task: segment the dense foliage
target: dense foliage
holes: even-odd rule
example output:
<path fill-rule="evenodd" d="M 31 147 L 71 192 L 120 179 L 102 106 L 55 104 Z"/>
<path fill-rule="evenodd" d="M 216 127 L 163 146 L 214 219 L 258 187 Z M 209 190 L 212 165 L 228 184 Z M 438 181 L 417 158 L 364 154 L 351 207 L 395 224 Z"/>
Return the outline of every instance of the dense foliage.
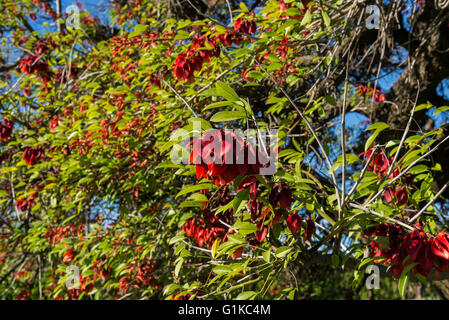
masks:
<path fill-rule="evenodd" d="M 411 25 L 406 34 L 426 39 L 419 14 L 432 12 L 438 17 L 437 28 L 448 28 L 448 8 L 439 8 L 431 1 L 402 1 L 378 3 L 382 16 L 380 30 L 366 30 L 366 1 L 283 1 L 188 1 L 182 5 L 175 1 L 133 0 L 112 2 L 110 13 L 113 26 L 104 25 L 79 4 L 79 28 L 69 28 L 67 15 L 59 19 L 56 5 L 50 0 L 10 0 L 0 3 L 0 23 L 3 36 L 0 52 L 0 298 L 11 299 L 256 299 L 438 297 L 439 292 L 429 280 L 445 279 L 449 271 L 449 236 L 447 232 L 446 181 L 439 184 L 436 179 L 447 172 L 435 155 L 449 140 L 445 126 L 424 126 L 428 111 L 445 114 L 449 107 L 438 105 L 425 93 L 429 86 L 419 75 L 403 85 L 407 98 L 396 94 L 398 88 L 383 93 L 377 82 L 380 70 L 414 64 L 414 56 L 395 53 L 402 42 L 389 41 L 398 23 Z M 366 288 L 367 266 L 375 263 L 381 270 L 381 289 Z M 261 144 L 260 134 L 275 131 L 277 138 Z M 259 174 L 268 167 L 267 161 L 276 161 L 276 169 L 269 174 Z M 234 132 L 246 132 L 257 138 L 254 144 Z M 46 32 L 35 27 L 54 23 Z M 402 118 L 394 114 L 399 107 Z M 247 162 L 251 154 L 257 161 Z M 79 283 L 72 278 L 79 273 Z"/>

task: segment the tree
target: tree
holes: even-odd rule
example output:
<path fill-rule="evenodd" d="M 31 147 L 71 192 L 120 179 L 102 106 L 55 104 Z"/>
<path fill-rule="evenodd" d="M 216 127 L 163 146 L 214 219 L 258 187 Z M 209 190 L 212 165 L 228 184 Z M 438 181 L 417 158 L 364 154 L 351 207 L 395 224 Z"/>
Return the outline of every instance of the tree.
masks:
<path fill-rule="evenodd" d="M 449 244 L 447 207 L 449 172 L 445 158 L 448 146 L 445 80 L 449 77 L 448 6 L 444 1 L 295 1 L 170 0 L 166 2 L 151 0 L 111 1 L 110 27 L 91 15 L 80 3 L 69 12 L 49 0 L 28 0 L 2 3 L 0 17 L 4 42 L 0 56 L 1 92 L 0 169 L 0 290 L 2 299 L 253 299 L 448 297 Z M 365 285 L 373 279 L 371 271 L 379 270 L 381 290 Z"/>

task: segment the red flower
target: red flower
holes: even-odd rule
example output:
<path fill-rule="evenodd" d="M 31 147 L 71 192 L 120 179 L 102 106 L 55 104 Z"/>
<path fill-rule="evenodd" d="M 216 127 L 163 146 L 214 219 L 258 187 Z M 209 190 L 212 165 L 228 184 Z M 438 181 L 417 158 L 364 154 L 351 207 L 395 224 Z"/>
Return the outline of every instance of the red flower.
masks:
<path fill-rule="evenodd" d="M 301 217 L 297 214 L 296 213 L 291 215 L 287 218 L 287 225 L 290 230 L 292 233 L 293 234 L 297 234 L 300 229 L 301 229 L 302 221 Z"/>
<path fill-rule="evenodd" d="M 14 123 L 9 120 L 8 118 L 4 118 L 3 121 L 3 123 L 0 122 L 0 139 L 6 142 L 10 136 L 11 136 L 14 124 Z"/>
<path fill-rule="evenodd" d="M 31 208 L 34 204 L 32 200 L 29 200 L 25 198 L 22 198 L 17 200 L 16 207 L 17 211 L 24 212 Z"/>
<path fill-rule="evenodd" d="M 252 198 L 254 199 L 250 199 L 248 203 L 249 203 L 251 218 L 251 219 L 253 222 L 257 221 L 261 214 L 262 208 L 258 199 Z"/>
<path fill-rule="evenodd" d="M 268 227 L 265 225 L 264 225 L 263 221 L 261 221 L 256 224 L 257 228 L 260 230 L 255 232 L 255 237 L 258 242 L 262 242 L 265 238 L 268 232 Z"/>
<path fill-rule="evenodd" d="M 374 164 L 373 172 L 376 174 L 379 173 L 382 175 L 388 171 L 389 167 L 389 163 L 388 159 L 384 153 L 382 153 L 384 152 L 380 153 L 375 157 Z"/>
<path fill-rule="evenodd" d="M 316 229 L 315 224 L 311 218 L 309 217 L 306 218 L 307 225 L 303 236 L 303 240 L 306 241 L 310 241 L 311 238 L 313 233 L 314 233 Z"/>
<path fill-rule="evenodd" d="M 416 260 L 420 252 L 420 250 L 423 245 L 427 240 L 426 234 L 423 232 L 419 232 L 418 230 L 414 230 L 413 232 L 405 236 L 404 241 L 404 247 L 406 251 L 410 257 L 410 262 L 412 262 Z"/>
<path fill-rule="evenodd" d="M 395 278 L 399 278 L 403 270 L 406 266 L 407 265 L 409 261 L 406 262 L 407 264 L 404 264 L 404 261 L 408 254 L 407 253 L 404 247 L 402 247 L 399 252 L 396 253 L 392 255 L 391 260 L 392 263 L 391 270 L 392 273 Z"/>
<path fill-rule="evenodd" d="M 205 36 L 200 37 L 197 33 L 192 40 L 192 45 L 189 50 L 185 53 L 181 53 L 178 55 L 174 64 L 173 74 L 177 79 L 179 81 L 186 81 L 190 83 L 194 82 L 194 71 L 200 71 L 202 68 L 204 62 L 210 61 L 213 56 L 218 57 L 220 54 L 220 48 L 217 41 L 214 39 L 209 39 Z M 213 49 L 199 49 L 206 46 L 206 42 Z M 227 38 L 221 38 L 217 38 L 222 41 L 231 41 Z"/>
<path fill-rule="evenodd" d="M 254 198 L 256 197 L 258 192 L 258 188 L 259 180 L 254 176 L 247 176 L 249 177 L 245 177 L 241 182 L 238 187 L 238 191 L 240 191 L 248 187 L 249 187 L 250 192 L 249 192 L 251 197 Z"/>
<path fill-rule="evenodd" d="M 359 85 L 356 90 L 356 94 L 359 96 L 363 96 L 368 98 L 372 98 L 374 102 L 379 103 L 384 101 L 385 99 L 385 95 L 380 93 L 380 90 L 378 89 L 374 90 L 373 88 L 368 88 L 363 85 Z"/>
<path fill-rule="evenodd" d="M 59 122 L 59 117 L 55 118 L 53 118 L 50 122 L 50 129 L 53 130 L 58 126 Z"/>
<path fill-rule="evenodd" d="M 269 202 L 273 208 L 273 209 L 277 207 L 278 203 L 282 209 L 287 209 L 290 205 L 292 201 L 292 193 L 290 189 L 283 183 L 282 182 L 280 186 L 275 186 L 271 191 L 269 197 Z"/>
<path fill-rule="evenodd" d="M 182 53 L 177 56 L 174 67 L 173 74 L 177 79 L 179 81 L 186 81 L 190 83 L 193 82 L 194 78 L 193 70 L 191 65 L 187 60 L 184 53 Z"/>
<path fill-rule="evenodd" d="M 23 91 L 26 96 L 30 96 L 31 94 L 31 92 L 30 87 L 25 87 Z"/>
<path fill-rule="evenodd" d="M 213 179 L 216 185 L 225 185 L 233 182 L 237 176 L 243 176 L 257 174 L 262 166 L 261 163 L 249 164 L 250 160 L 256 159 L 256 154 L 251 145 L 245 144 L 243 140 L 231 132 L 224 132 L 221 130 L 207 130 L 201 138 L 194 139 L 192 143 L 192 150 L 190 156 L 190 164 L 196 164 L 196 173 L 197 179 L 204 178 L 208 179 Z"/>
<path fill-rule="evenodd" d="M 23 154 L 23 158 L 28 165 L 33 165 L 37 163 L 44 155 L 44 151 L 43 148 L 39 147 L 34 148 L 32 147 L 27 147 L 24 152 Z"/>
<path fill-rule="evenodd" d="M 237 32 L 241 32 L 247 34 L 252 34 L 256 32 L 257 30 L 257 25 L 255 21 L 253 20 L 250 21 L 246 20 L 244 22 L 242 18 L 239 18 L 235 21 L 234 26 L 234 30 Z"/>
<path fill-rule="evenodd" d="M 287 209 L 290 205 L 292 201 L 292 194 L 291 190 L 286 186 L 287 185 L 281 184 L 281 190 L 279 194 L 279 203 L 281 208 L 283 209 Z"/>
<path fill-rule="evenodd" d="M 389 177 L 391 180 L 395 178 L 395 177 L 399 175 L 400 172 L 398 168 L 394 170 L 393 173 L 391 173 Z"/>
<path fill-rule="evenodd" d="M 357 95 L 362 96 L 364 96 L 367 90 L 367 88 L 363 85 L 359 85 L 356 90 L 357 91 Z"/>
<path fill-rule="evenodd" d="M 408 195 L 405 186 L 404 186 L 399 189 L 395 191 L 394 189 L 390 187 L 385 190 L 384 195 L 385 201 L 390 204 L 393 200 L 397 200 L 397 206 L 401 206 L 407 203 L 408 197 Z"/>
<path fill-rule="evenodd" d="M 241 256 L 243 252 L 243 247 L 241 247 L 237 249 L 229 256 L 234 260 L 241 257 Z"/>
<path fill-rule="evenodd" d="M 398 201 L 397 204 L 399 206 L 403 205 L 407 202 L 408 198 L 408 195 L 406 191 L 405 186 L 404 186 L 395 192 L 395 196 Z"/>
<path fill-rule="evenodd" d="M 449 237 L 447 233 L 443 232 L 439 232 L 437 236 L 432 240 L 431 249 L 434 255 L 445 260 L 449 260 Z"/>
<path fill-rule="evenodd" d="M 395 189 L 389 188 L 385 190 L 384 195 L 385 201 L 388 203 L 392 202 L 393 199 L 395 195 L 394 190 Z"/>
<path fill-rule="evenodd" d="M 64 257 L 63 258 L 62 263 L 71 262 L 73 260 L 74 256 L 76 253 L 74 249 L 70 249 L 64 253 Z"/>
<path fill-rule="evenodd" d="M 270 228 L 272 229 L 274 225 L 278 223 L 283 214 L 284 210 L 282 209 L 278 209 L 276 210 L 275 210 L 274 214 L 274 218 L 272 220 L 270 224 Z"/>
<path fill-rule="evenodd" d="M 288 8 L 288 7 L 284 0 L 282 0 L 281 2 L 280 0 L 279 7 L 280 11 L 284 13 L 286 13 Z"/>
<path fill-rule="evenodd" d="M 46 84 L 51 77 L 54 77 L 54 73 L 49 69 L 49 65 L 45 62 L 44 62 L 37 56 L 32 56 L 28 58 L 21 59 L 19 66 L 19 71 L 27 75 L 35 74 L 39 75 L 44 85 Z"/>
<path fill-rule="evenodd" d="M 425 277 L 427 277 L 430 271 L 434 265 L 436 261 L 436 257 L 432 251 L 432 242 L 429 238 L 424 244 L 420 251 L 418 259 L 418 261 L 419 265 L 415 266 L 413 270 L 415 274 L 418 273 L 424 276 Z"/>

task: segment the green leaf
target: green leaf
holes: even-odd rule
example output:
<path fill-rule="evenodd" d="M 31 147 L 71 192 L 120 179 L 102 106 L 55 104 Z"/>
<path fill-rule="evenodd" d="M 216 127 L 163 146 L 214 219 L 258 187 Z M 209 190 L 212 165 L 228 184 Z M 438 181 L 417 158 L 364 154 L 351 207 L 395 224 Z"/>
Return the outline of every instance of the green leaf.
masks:
<path fill-rule="evenodd" d="M 428 101 L 426 104 L 421 104 L 417 106 L 416 105 L 415 112 L 421 111 L 420 110 L 428 109 L 432 107 L 432 103 L 431 105 Z M 411 108 L 410 113 L 414 110 L 412 109 Z"/>
<path fill-rule="evenodd" d="M 241 11 L 246 13 L 250 11 L 249 10 L 245 4 L 244 2 L 240 2 L 240 7 Z"/>
<path fill-rule="evenodd" d="M 246 76 L 248 77 L 246 78 L 252 78 L 256 80 L 262 80 L 264 77 L 263 73 L 262 73 L 258 71 L 249 71 Z"/>
<path fill-rule="evenodd" d="M 179 259 L 176 264 L 174 272 L 175 277 L 178 277 L 180 271 L 184 261 L 184 258 L 179 258 Z"/>
<path fill-rule="evenodd" d="M 407 265 L 402 272 L 399 279 L 398 288 L 399 292 L 402 297 L 405 295 L 405 291 L 407 287 L 409 278 L 409 273 L 411 269 L 417 265 L 417 264 L 415 261 L 414 263 Z"/>
<path fill-rule="evenodd" d="M 244 204 L 245 203 L 244 200 L 248 200 L 249 198 L 249 191 L 248 189 L 244 189 L 237 193 L 237 194 L 233 201 L 233 210 L 235 215 L 241 208 Z"/>
<path fill-rule="evenodd" d="M 321 14 L 323 19 L 326 26 L 327 27 L 329 27 L 331 23 L 331 20 L 329 16 L 325 10 L 321 10 Z"/>
<path fill-rule="evenodd" d="M 269 248 L 263 252 L 262 255 L 263 258 L 265 262 L 270 263 L 271 257 L 271 248 Z"/>
<path fill-rule="evenodd" d="M 216 83 L 216 88 L 218 95 L 225 98 L 226 100 L 231 101 L 235 101 L 239 100 L 239 97 L 235 91 L 228 85 L 220 81 Z"/>
<path fill-rule="evenodd" d="M 227 106 L 231 105 L 231 102 L 229 101 L 219 101 L 221 102 L 217 102 L 210 104 L 203 109 L 203 111 L 209 110 L 210 109 L 217 108 L 225 106 Z"/>
<path fill-rule="evenodd" d="M 233 228 L 238 229 L 238 231 L 241 235 L 245 235 L 253 233 L 259 230 L 253 223 L 249 222 L 244 222 L 238 221 L 234 224 Z"/>
<path fill-rule="evenodd" d="M 371 125 L 367 128 L 365 129 L 366 131 L 373 130 L 383 130 L 390 127 L 389 126 L 389 125 L 383 122 L 377 122 Z"/>
<path fill-rule="evenodd" d="M 382 131 L 387 128 L 389 128 L 389 125 L 385 123 L 381 122 L 377 122 L 379 123 L 376 123 L 367 128 L 366 130 L 371 130 L 375 129 L 374 133 L 368 138 L 365 144 L 365 152 L 366 152 L 376 138 L 380 133 Z"/>
<path fill-rule="evenodd" d="M 280 247 L 276 250 L 275 255 L 277 258 L 281 258 L 287 255 L 292 249 L 292 248 L 287 246 L 284 246 Z"/>
<path fill-rule="evenodd" d="M 240 293 L 236 298 L 236 300 L 250 300 L 255 298 L 257 294 L 257 292 L 251 291 L 247 291 Z"/>
<path fill-rule="evenodd" d="M 205 184 L 188 185 L 183 187 L 183 189 L 177 194 L 175 198 L 177 198 L 182 195 L 205 189 L 211 189 L 217 187 L 213 184 L 209 183 L 203 183 Z"/>
<path fill-rule="evenodd" d="M 246 117 L 246 113 L 242 111 L 221 111 L 223 112 L 219 112 L 213 115 L 210 121 L 215 122 L 224 122 L 229 121 L 238 120 L 242 119 Z"/>

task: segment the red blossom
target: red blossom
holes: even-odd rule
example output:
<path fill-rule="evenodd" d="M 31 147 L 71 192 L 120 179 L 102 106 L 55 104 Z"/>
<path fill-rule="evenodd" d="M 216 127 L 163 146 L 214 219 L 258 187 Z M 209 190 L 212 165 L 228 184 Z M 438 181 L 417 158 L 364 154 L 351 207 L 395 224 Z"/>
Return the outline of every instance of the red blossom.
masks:
<path fill-rule="evenodd" d="M 14 124 L 14 123 L 7 118 L 3 118 L 3 120 L 4 121 L 0 122 L 0 139 L 6 142 L 9 138 L 11 136 Z"/>
<path fill-rule="evenodd" d="M 316 229 L 315 223 L 313 221 L 310 217 L 307 217 L 306 220 L 307 225 L 303 236 L 303 240 L 306 241 L 310 241 L 312 236 Z"/>
<path fill-rule="evenodd" d="M 268 227 L 263 223 L 265 222 L 261 221 L 256 224 L 256 225 L 259 230 L 255 232 L 255 237 L 257 241 L 262 242 L 265 238 L 268 232 Z"/>
<path fill-rule="evenodd" d="M 23 154 L 23 158 L 28 165 L 35 165 L 44 155 L 44 149 L 41 147 L 27 147 L 24 152 Z"/>
<path fill-rule="evenodd" d="M 438 234 L 433 240 L 431 245 L 431 249 L 433 253 L 434 254 L 438 257 L 443 259 L 444 260 L 448 261 L 449 259 L 449 236 L 447 233 L 443 232 L 439 232 Z"/>
<path fill-rule="evenodd" d="M 389 203 L 393 201 L 395 195 L 394 190 L 393 188 L 387 188 L 384 193 L 384 197 L 386 202 Z"/>
<path fill-rule="evenodd" d="M 398 202 L 397 203 L 398 206 L 402 206 L 402 205 L 406 204 L 406 203 L 408 199 L 408 195 L 405 186 L 404 186 L 395 192 L 395 196 Z"/>
<path fill-rule="evenodd" d="M 406 251 L 410 257 L 410 262 L 411 262 L 415 261 L 418 257 L 420 250 L 424 244 L 426 242 L 427 238 L 424 232 L 419 232 L 418 230 L 414 230 L 413 232 L 405 236 L 404 241 L 404 247 Z"/>
<path fill-rule="evenodd" d="M 287 225 L 292 234 L 297 234 L 301 228 L 302 222 L 302 221 L 301 217 L 297 214 L 296 213 L 291 215 L 287 218 Z"/>
<path fill-rule="evenodd" d="M 414 267 L 413 271 L 414 271 L 415 274 L 418 273 L 422 275 L 427 278 L 428 275 L 430 271 L 434 265 L 436 261 L 436 257 L 432 251 L 431 246 L 432 248 L 432 241 L 428 238 L 423 245 L 418 258 L 418 265 Z"/>
<path fill-rule="evenodd" d="M 234 30 L 237 32 L 239 32 L 247 34 L 252 34 L 256 32 L 257 30 L 257 25 L 255 21 L 253 20 L 249 21 L 249 20 L 242 21 L 244 20 L 241 18 L 239 18 L 235 21 L 234 26 Z"/>
<path fill-rule="evenodd" d="M 273 208 L 276 208 L 279 204 L 282 209 L 287 209 L 290 205 L 292 201 L 292 193 L 288 186 L 283 183 L 282 182 L 279 186 L 275 186 L 271 191 L 269 197 L 269 202 Z"/>
<path fill-rule="evenodd" d="M 259 169 L 263 167 L 257 160 L 255 164 L 250 164 L 250 159 L 256 159 L 256 154 L 253 147 L 231 132 L 219 130 L 209 130 L 204 133 L 202 137 L 194 139 L 192 143 L 192 150 L 190 156 L 190 164 L 196 164 L 196 173 L 197 179 L 205 178 L 214 180 L 216 185 L 224 185 L 232 183 L 237 176 L 245 176 L 259 173 Z"/>

